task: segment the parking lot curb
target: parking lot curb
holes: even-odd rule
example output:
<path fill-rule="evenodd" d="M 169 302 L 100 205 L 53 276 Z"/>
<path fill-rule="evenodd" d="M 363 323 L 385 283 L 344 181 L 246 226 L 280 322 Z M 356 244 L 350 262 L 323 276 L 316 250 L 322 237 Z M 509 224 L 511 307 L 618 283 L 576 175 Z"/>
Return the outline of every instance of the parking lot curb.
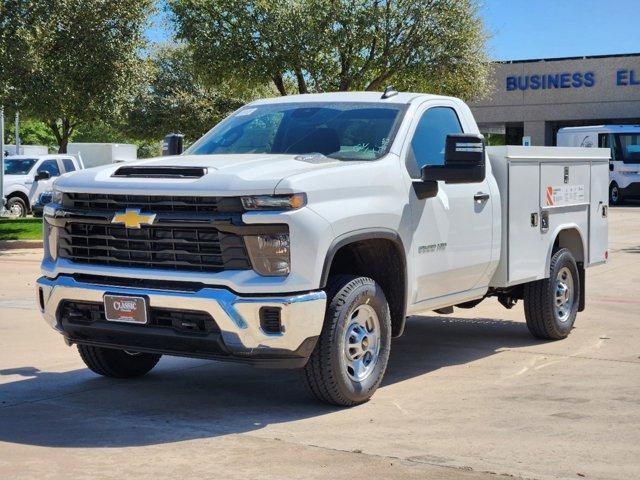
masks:
<path fill-rule="evenodd" d="M 0 251 L 18 249 L 39 249 L 43 248 L 43 240 L 2 240 L 0 243 Z"/>

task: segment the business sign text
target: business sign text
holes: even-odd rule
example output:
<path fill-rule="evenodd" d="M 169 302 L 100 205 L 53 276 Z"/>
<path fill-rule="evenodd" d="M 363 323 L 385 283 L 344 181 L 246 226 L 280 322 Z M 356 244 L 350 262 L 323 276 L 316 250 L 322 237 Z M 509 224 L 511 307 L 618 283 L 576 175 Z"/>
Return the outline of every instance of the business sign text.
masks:
<path fill-rule="evenodd" d="M 570 72 L 547 74 L 539 74 L 520 76 L 506 76 L 506 91 L 564 89 L 590 88 L 596 85 L 596 74 L 592 71 L 585 72 Z M 615 72 L 615 86 L 631 86 L 640 85 L 640 74 L 636 74 L 635 70 L 625 69 L 620 69 Z"/>
<path fill-rule="evenodd" d="M 506 79 L 506 87 L 507 91 L 520 90 L 532 90 L 545 89 L 593 87 L 596 81 L 594 72 L 576 72 L 572 73 L 544 74 L 537 75 L 515 76 L 508 76 Z"/>

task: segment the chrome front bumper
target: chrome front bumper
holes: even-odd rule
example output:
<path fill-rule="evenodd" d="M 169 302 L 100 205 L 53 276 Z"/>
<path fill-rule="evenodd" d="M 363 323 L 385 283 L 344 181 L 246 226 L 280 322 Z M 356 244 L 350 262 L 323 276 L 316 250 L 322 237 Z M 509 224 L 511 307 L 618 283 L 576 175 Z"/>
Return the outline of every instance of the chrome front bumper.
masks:
<path fill-rule="evenodd" d="M 68 337 L 60 315 L 60 305 L 64 300 L 102 303 L 105 293 L 138 296 L 146 296 L 150 307 L 204 311 L 209 313 L 219 328 L 219 335 L 227 353 L 232 357 L 247 359 L 251 357 L 301 355 L 300 350 L 308 351 L 310 339 L 313 346 L 322 328 L 326 303 L 326 295 L 322 290 L 301 294 L 253 297 L 239 296 L 226 289 L 205 287 L 196 291 L 185 291 L 136 288 L 106 285 L 76 281 L 73 277 L 61 275 L 54 279 L 42 277 L 37 281 L 37 296 L 43 316 L 52 327 Z M 277 334 L 270 334 L 263 331 L 260 325 L 259 311 L 261 307 L 280 307 L 282 332 Z M 122 326 L 121 329 L 132 328 L 135 333 L 141 332 L 147 327 L 136 325 Z M 101 343 L 92 341 L 90 335 L 86 343 Z M 112 327 L 114 322 L 106 322 L 105 326 Z M 69 339 L 74 342 L 83 343 L 77 339 Z"/>

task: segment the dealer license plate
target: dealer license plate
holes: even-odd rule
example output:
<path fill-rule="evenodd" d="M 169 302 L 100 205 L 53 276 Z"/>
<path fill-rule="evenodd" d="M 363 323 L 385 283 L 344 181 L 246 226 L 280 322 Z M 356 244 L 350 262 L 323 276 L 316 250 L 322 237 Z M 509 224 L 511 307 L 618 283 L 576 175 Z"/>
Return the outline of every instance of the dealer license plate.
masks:
<path fill-rule="evenodd" d="M 106 320 L 116 322 L 122 322 L 140 324 L 147 324 L 147 306 L 145 297 L 113 295 L 105 294 L 104 296 L 105 316 Z"/>

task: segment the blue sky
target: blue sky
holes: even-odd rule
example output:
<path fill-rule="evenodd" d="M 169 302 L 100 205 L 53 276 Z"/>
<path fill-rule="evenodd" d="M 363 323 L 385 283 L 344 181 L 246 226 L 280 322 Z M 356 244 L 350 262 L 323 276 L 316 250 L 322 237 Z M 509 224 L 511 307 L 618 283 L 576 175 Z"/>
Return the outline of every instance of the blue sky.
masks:
<path fill-rule="evenodd" d="M 483 0 L 480 12 L 491 38 L 488 43 L 489 57 L 494 60 L 509 60 L 630 53 L 640 53 L 640 0 Z M 164 14 L 154 16 L 152 27 L 146 33 L 152 41 L 165 41 L 170 37 Z"/>
<path fill-rule="evenodd" d="M 488 31 L 493 35 L 489 42 L 489 55 L 494 60 L 510 60 L 629 53 L 640 53 L 640 0 L 485 0 L 480 12 Z"/>

